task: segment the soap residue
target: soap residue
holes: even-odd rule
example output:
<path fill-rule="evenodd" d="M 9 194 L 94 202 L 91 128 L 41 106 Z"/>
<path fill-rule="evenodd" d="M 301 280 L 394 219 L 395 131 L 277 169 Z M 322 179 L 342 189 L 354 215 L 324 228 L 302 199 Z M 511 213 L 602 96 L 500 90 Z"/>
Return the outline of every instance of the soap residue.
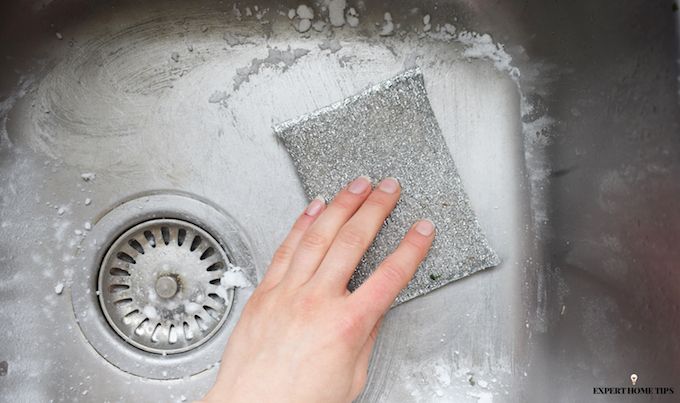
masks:
<path fill-rule="evenodd" d="M 228 266 L 228 270 L 223 273 L 220 283 L 221 287 L 227 290 L 235 288 L 247 288 L 252 286 L 252 284 L 247 278 L 242 268 L 229 263 Z"/>

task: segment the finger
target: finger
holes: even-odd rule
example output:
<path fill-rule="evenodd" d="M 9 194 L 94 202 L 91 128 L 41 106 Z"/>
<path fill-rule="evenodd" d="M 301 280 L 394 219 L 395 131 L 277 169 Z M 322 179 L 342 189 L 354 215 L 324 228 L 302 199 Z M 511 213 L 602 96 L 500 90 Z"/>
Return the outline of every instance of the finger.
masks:
<path fill-rule="evenodd" d="M 295 251 L 303 236 L 306 231 L 325 209 L 326 204 L 322 197 L 317 197 L 309 203 L 304 212 L 298 217 L 291 230 L 274 254 L 268 269 L 260 285 L 262 288 L 271 288 L 277 285 L 285 274 Z"/>
<path fill-rule="evenodd" d="M 368 371 L 370 361 L 372 354 L 372 352 L 376 342 L 379 330 L 384 319 L 381 317 L 375 325 L 370 333 L 366 342 L 360 351 L 355 369 L 351 395 L 354 397 L 358 396 L 363 389 L 367 381 Z"/>
<path fill-rule="evenodd" d="M 434 224 L 428 220 L 422 220 L 413 225 L 395 251 L 387 257 L 363 284 L 349 297 L 353 304 L 357 304 L 357 310 L 361 307 L 365 310 L 369 320 L 372 316 L 376 320 L 384 314 L 389 308 L 399 293 L 408 283 L 415 273 L 420 263 L 425 257 L 434 238 L 435 232 Z"/>
<path fill-rule="evenodd" d="M 290 267 L 282 281 L 292 286 L 303 284 L 311 277 L 318 267 L 339 230 L 356 211 L 370 193 L 371 183 L 368 177 L 362 176 L 357 178 L 338 194 L 325 210 L 305 233 L 300 241 L 291 261 Z"/>
<path fill-rule="evenodd" d="M 345 292 L 349 280 L 361 258 L 381 228 L 386 218 L 394 208 L 399 198 L 400 186 L 397 180 L 393 178 L 385 178 L 370 195 L 359 209 L 341 229 L 329 249 L 318 270 L 314 281 L 318 281 L 319 286 L 327 288 L 333 293 L 340 294 Z"/>

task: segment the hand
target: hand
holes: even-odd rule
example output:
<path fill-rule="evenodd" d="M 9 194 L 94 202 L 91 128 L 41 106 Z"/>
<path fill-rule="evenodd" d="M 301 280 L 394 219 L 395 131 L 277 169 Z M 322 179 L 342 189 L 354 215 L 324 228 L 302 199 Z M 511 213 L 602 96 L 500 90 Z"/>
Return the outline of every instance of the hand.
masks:
<path fill-rule="evenodd" d="M 372 191 L 369 178 L 359 177 L 342 190 L 327 207 L 322 200 L 316 199 L 311 202 L 275 254 L 266 275 L 249 300 L 224 352 L 216 384 L 206 397 L 204 402 L 296 402 L 349 402 L 356 398 L 365 386 L 369 361 L 382 317 L 411 278 L 427 252 L 434 237 L 434 225 L 426 220 L 417 222 L 408 232 L 398 247 L 356 291 L 351 294 L 346 288 L 352 273 L 399 198 L 400 187 L 396 179 L 386 178 Z"/>

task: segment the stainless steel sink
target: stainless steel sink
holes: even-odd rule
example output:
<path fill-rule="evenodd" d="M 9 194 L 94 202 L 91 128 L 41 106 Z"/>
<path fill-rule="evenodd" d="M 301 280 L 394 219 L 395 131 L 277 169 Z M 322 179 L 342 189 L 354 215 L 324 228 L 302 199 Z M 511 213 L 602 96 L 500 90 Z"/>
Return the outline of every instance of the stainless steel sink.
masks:
<path fill-rule="evenodd" d="M 392 4 L 361 0 L 309 2 L 125 1 L 23 1 L 1 5 L 0 120 L 0 336 L 0 401 L 182 401 L 200 398 L 214 380 L 222 348 L 251 290 L 245 287 L 219 297 L 228 305 L 203 339 L 153 344 L 153 327 L 136 339 L 121 336 L 123 317 L 107 318 L 100 305 L 99 271 L 110 246 L 140 223 L 162 218 L 203 235 L 254 283 L 264 273 L 269 257 L 306 201 L 291 162 L 271 131 L 272 125 L 330 104 L 416 64 L 422 68 L 433 107 L 481 225 L 504 263 L 394 308 L 387 317 L 375 351 L 363 402 L 544 402 L 619 401 L 622 396 L 594 394 L 594 388 L 631 386 L 630 374 L 638 374 L 638 386 L 674 387 L 680 394 L 680 206 L 680 110 L 678 84 L 678 14 L 673 2 L 405 1 Z M 312 6 L 312 20 L 294 10 L 301 4 Z M 179 286 L 164 276 L 170 299 Z M 111 286 L 124 288 L 126 279 L 115 277 Z M 139 248 L 153 248 L 153 242 L 140 238 Z M 153 319 L 149 308 L 137 313 Z M 673 394 L 654 398 L 672 402 Z M 183 263 L 196 258 L 184 252 Z"/>

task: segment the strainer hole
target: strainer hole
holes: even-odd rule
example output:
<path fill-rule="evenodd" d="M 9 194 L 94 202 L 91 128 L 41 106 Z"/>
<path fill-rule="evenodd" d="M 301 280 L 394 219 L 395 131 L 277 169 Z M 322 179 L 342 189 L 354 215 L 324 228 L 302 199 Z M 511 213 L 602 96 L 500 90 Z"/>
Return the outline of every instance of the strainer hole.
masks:
<path fill-rule="evenodd" d="M 182 246 L 184 243 L 186 236 L 186 230 L 182 228 L 178 230 L 178 246 Z"/>
<path fill-rule="evenodd" d="M 144 231 L 144 235 L 147 240 L 147 241 L 152 248 L 154 248 L 156 247 L 156 243 L 155 236 L 149 231 Z"/>
<path fill-rule="evenodd" d="M 128 243 L 131 247 L 141 254 L 144 254 L 145 252 L 142 246 L 136 239 L 131 239 L 133 240 L 129 240 Z"/>
<path fill-rule="evenodd" d="M 167 246 L 170 242 L 170 233 L 168 228 L 166 227 L 161 227 L 161 233 L 163 240 L 163 241 Z"/>
<path fill-rule="evenodd" d="M 158 343 L 160 339 L 161 328 L 161 324 L 159 322 L 155 327 L 152 333 L 151 340 L 151 342 L 156 343 Z"/>
<path fill-rule="evenodd" d="M 207 270 L 208 271 L 216 271 L 220 270 L 224 268 L 224 263 L 222 262 L 216 262 L 208 267 Z"/>
<path fill-rule="evenodd" d="M 204 305 L 203 307 L 206 311 L 213 319 L 218 320 L 219 320 L 219 315 L 218 311 L 211 307 L 207 305 Z"/>
<path fill-rule="evenodd" d="M 150 320 L 147 318 L 145 318 L 135 329 L 135 333 L 140 336 L 144 334 L 144 328 L 149 324 Z"/>
<path fill-rule="evenodd" d="M 193 339 L 193 333 L 190 326 L 187 322 L 184 322 L 183 324 L 183 328 L 184 334 L 186 339 L 189 340 Z"/>
<path fill-rule="evenodd" d="M 132 298 L 124 298 L 114 301 L 114 304 L 118 305 L 122 305 L 130 303 L 133 301 Z"/>
<path fill-rule="evenodd" d="M 204 331 L 208 329 L 208 326 L 204 319 L 201 316 L 197 315 L 196 314 L 195 319 L 201 331 Z"/>
<path fill-rule="evenodd" d="M 224 304 L 225 302 L 225 300 L 221 297 L 218 295 L 214 293 L 210 293 L 208 296 L 220 304 Z"/>
<path fill-rule="evenodd" d="M 213 255 L 215 252 L 214 248 L 210 247 L 206 249 L 200 257 L 200 260 L 204 260 L 209 257 Z"/>
<path fill-rule="evenodd" d="M 113 276 L 130 276 L 130 273 L 127 271 L 121 268 L 117 267 L 112 267 L 111 269 L 110 267 L 109 273 Z"/>
<path fill-rule="evenodd" d="M 109 292 L 114 293 L 120 292 L 126 290 L 130 288 L 129 285 L 121 284 L 115 284 L 110 286 L 109 287 Z"/>
<path fill-rule="evenodd" d="M 125 315 L 125 318 L 130 318 L 136 314 L 140 313 L 138 309 L 135 309 Z"/>
<path fill-rule="evenodd" d="M 195 251 L 201 243 L 202 241 L 202 239 L 199 235 L 195 236 L 190 247 L 191 252 L 192 251 Z"/>
<path fill-rule="evenodd" d="M 176 343 L 178 339 L 178 335 L 177 335 L 175 326 L 174 325 L 170 325 L 169 329 L 169 333 L 168 340 L 169 344 L 174 344 Z"/>
<path fill-rule="evenodd" d="M 116 256 L 117 256 L 118 259 L 127 263 L 133 264 L 137 264 L 136 263 L 135 259 L 131 257 L 131 256 L 124 252 L 118 252 Z"/>

